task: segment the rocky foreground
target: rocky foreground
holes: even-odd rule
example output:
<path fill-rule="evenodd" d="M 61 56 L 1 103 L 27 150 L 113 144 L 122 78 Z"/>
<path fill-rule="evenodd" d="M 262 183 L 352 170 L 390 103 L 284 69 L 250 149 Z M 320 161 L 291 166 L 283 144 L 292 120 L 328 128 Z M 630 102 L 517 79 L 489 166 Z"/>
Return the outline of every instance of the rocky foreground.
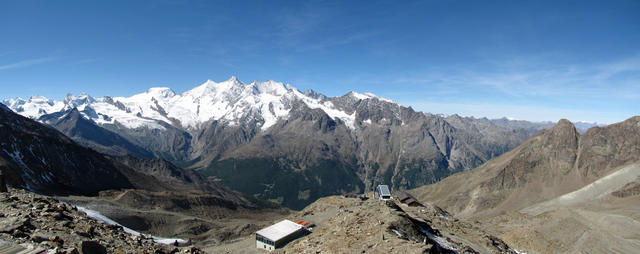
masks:
<path fill-rule="evenodd" d="M 10 189 L 8 193 L 0 193 L 0 251 L 8 245 L 17 244 L 14 248 L 21 248 L 32 249 L 33 253 L 40 253 L 44 251 L 48 253 L 76 253 L 80 254 L 95 253 L 205 253 L 194 247 L 178 247 L 155 243 L 152 239 L 141 236 L 136 236 L 125 232 L 121 226 L 104 224 L 89 217 L 83 212 L 70 205 L 61 203 L 54 199 L 18 189 Z"/>
<path fill-rule="evenodd" d="M 356 253 L 517 253 L 500 239 L 486 232 L 474 224 L 458 220 L 443 210 L 430 204 L 424 204 L 424 207 L 411 207 L 396 201 L 380 201 L 376 199 L 361 200 L 357 198 L 347 198 L 339 196 L 333 196 L 320 199 L 303 210 L 297 216 L 316 223 L 316 227 L 312 229 L 312 233 L 290 243 L 284 248 L 276 251 L 276 253 L 323 253 L 327 252 Z"/>

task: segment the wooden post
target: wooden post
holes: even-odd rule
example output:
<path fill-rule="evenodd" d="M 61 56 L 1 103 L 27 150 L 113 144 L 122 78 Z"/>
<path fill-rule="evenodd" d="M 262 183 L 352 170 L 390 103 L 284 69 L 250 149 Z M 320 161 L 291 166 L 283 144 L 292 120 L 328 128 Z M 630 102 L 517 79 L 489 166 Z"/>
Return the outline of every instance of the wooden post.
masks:
<path fill-rule="evenodd" d="M 1 169 L 0 171 L 0 192 L 8 192 L 8 190 L 6 184 L 4 175 Z"/>

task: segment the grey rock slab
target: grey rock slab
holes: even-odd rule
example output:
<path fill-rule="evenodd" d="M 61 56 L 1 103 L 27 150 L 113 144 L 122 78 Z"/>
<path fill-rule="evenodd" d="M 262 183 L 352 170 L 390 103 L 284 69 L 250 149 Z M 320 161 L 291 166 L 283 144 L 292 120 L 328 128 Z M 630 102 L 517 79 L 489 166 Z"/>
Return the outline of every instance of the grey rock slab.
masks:
<path fill-rule="evenodd" d="M 0 221 L 0 233 L 10 233 L 19 228 L 28 224 L 29 220 L 27 218 L 13 217 L 8 217 L 10 218 L 5 218 L 1 220 Z"/>

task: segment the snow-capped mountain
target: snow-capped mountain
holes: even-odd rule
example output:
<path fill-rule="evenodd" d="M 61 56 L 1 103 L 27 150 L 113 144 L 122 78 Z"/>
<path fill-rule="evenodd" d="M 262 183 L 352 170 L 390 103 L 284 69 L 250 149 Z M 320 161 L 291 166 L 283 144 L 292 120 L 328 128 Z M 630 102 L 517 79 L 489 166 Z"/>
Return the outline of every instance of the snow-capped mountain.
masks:
<path fill-rule="evenodd" d="M 178 95 L 169 88 L 152 88 L 145 92 L 128 97 L 108 97 L 94 98 L 86 94 L 77 96 L 68 95 L 62 102 L 35 96 L 27 100 L 21 98 L 2 101 L 15 112 L 53 126 L 79 143 L 108 154 L 161 157 L 182 166 L 199 170 L 203 174 L 221 179 L 228 186 L 252 195 L 277 200 L 290 207 L 300 208 L 320 197 L 344 192 L 361 191 L 381 183 L 389 184 L 394 188 L 410 188 L 437 181 L 455 172 L 470 169 L 515 147 L 535 133 L 525 129 L 499 125 L 481 119 L 440 116 L 422 113 L 369 93 L 352 92 L 338 97 L 328 97 L 313 91 L 302 92 L 289 85 L 274 81 L 244 83 L 234 77 L 222 82 L 210 81 Z"/>
<path fill-rule="evenodd" d="M 219 83 L 209 80 L 203 84 L 181 94 L 177 94 L 168 87 L 154 87 L 145 92 L 128 97 L 108 97 L 94 98 L 86 94 L 75 96 L 70 94 L 62 101 L 57 101 L 40 96 L 33 96 L 28 101 L 20 98 L 7 100 L 2 102 L 18 113 L 33 119 L 38 119 L 45 115 L 77 108 L 87 118 L 100 125 L 119 123 L 128 128 L 137 128 L 144 127 L 152 129 L 165 129 L 160 122 L 189 130 L 195 130 L 201 128 L 204 123 L 212 120 L 224 122 L 230 125 L 239 125 L 244 118 L 252 116 L 260 123 L 261 130 L 265 130 L 274 125 L 278 119 L 287 117 L 294 101 L 304 102 L 309 108 L 322 110 L 332 117 L 344 121 L 350 128 L 355 128 L 353 124 L 355 116 L 339 109 L 330 101 L 318 96 L 314 97 L 312 92 L 308 95 L 299 91 L 292 86 L 271 80 L 264 82 L 255 81 L 249 84 L 244 84 L 234 76 L 228 80 Z M 375 98 L 388 102 L 392 101 L 369 93 L 361 94 L 352 91 L 349 95 L 359 99 L 366 99 Z"/>

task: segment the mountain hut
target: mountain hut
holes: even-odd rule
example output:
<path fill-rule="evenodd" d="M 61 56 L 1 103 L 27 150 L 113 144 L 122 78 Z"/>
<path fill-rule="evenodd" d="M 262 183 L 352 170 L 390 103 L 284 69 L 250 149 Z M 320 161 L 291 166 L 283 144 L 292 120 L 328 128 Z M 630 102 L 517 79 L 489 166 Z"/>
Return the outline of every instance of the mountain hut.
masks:
<path fill-rule="evenodd" d="M 256 232 L 256 248 L 263 249 L 268 251 L 272 251 L 285 245 L 289 242 L 307 233 L 305 226 L 299 224 L 288 220 L 284 220 L 277 223 L 266 228 L 260 230 Z"/>

